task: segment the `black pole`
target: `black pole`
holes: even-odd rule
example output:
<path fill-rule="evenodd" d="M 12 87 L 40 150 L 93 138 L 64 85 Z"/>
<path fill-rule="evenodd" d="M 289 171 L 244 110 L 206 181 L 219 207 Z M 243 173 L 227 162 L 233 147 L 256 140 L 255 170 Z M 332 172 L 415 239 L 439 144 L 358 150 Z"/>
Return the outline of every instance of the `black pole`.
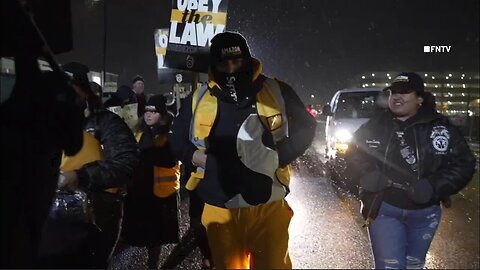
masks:
<path fill-rule="evenodd" d="M 63 70 L 60 66 L 56 60 L 52 51 L 45 37 L 39 28 L 33 17 L 33 14 L 28 11 L 23 7 L 21 9 L 24 14 L 28 20 L 31 24 L 34 30 L 34 32 L 40 40 L 41 41 L 42 51 L 41 49 L 42 54 L 45 58 L 45 59 L 50 65 L 53 71 L 59 72 L 63 72 Z M 34 65 L 37 66 L 39 65 Z"/>
<path fill-rule="evenodd" d="M 103 18 L 104 22 L 103 24 L 104 28 L 103 39 L 103 83 L 102 87 L 105 87 L 106 80 L 106 76 L 107 48 L 107 0 L 104 0 L 103 3 Z"/>

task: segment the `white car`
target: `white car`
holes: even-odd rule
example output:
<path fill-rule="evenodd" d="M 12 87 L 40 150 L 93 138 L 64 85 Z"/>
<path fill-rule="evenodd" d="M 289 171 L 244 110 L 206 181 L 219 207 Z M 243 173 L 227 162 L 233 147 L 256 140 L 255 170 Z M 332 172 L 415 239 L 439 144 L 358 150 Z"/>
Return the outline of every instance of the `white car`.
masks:
<path fill-rule="evenodd" d="M 387 104 L 385 95 L 381 95 L 383 89 L 379 88 L 357 88 L 355 89 L 345 89 L 337 91 L 331 100 L 329 104 L 325 105 L 322 113 L 327 116 L 325 131 L 325 138 L 326 144 L 325 155 L 329 166 L 331 170 L 332 179 L 336 182 L 340 182 L 348 188 L 354 190 L 355 187 L 346 182 L 351 182 L 346 172 L 344 158 L 348 153 L 353 134 L 361 125 L 365 123 L 376 114 L 384 109 Z"/>

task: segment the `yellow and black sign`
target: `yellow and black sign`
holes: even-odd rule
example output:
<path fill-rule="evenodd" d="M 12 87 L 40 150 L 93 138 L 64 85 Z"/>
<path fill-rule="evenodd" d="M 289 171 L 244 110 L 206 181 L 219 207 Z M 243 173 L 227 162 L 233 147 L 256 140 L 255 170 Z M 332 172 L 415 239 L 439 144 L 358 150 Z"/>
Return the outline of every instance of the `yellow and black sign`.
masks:
<path fill-rule="evenodd" d="M 163 65 L 165 67 L 192 71 L 207 72 L 208 68 L 208 60 L 209 48 L 211 40 L 216 34 L 224 32 L 225 30 L 227 18 L 227 10 L 228 0 L 173 0 L 173 6 L 171 16 L 171 24 L 168 33 L 168 44 Z M 157 51 L 157 55 L 163 52 L 161 48 Z"/>

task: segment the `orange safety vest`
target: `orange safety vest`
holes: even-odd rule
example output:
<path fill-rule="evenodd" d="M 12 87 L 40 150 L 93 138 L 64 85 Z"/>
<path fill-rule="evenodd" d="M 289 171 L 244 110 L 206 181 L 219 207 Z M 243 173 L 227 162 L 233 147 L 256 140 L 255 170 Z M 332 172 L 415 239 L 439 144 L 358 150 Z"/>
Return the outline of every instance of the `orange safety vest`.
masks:
<path fill-rule="evenodd" d="M 160 198 L 164 198 L 168 197 L 172 195 L 178 191 L 180 187 L 180 164 L 178 161 L 175 166 L 170 168 L 157 166 L 154 166 L 153 171 L 154 178 L 153 185 L 153 191 L 154 195 Z M 167 142 L 167 136 L 165 135 L 155 137 L 154 145 L 160 147 L 164 146 Z M 136 136 L 137 142 L 139 142 L 144 132 L 137 132 Z"/>

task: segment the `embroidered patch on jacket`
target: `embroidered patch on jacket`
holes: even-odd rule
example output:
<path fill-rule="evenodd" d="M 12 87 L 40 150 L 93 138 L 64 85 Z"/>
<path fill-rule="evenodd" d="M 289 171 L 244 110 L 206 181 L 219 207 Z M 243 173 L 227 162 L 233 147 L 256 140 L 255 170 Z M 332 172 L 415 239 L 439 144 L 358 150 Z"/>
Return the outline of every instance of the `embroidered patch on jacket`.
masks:
<path fill-rule="evenodd" d="M 432 132 L 430 137 L 432 140 L 432 144 L 437 154 L 445 154 L 448 149 L 450 136 L 448 129 L 444 126 L 435 126 L 432 128 Z"/>
<path fill-rule="evenodd" d="M 367 144 L 369 148 L 378 148 L 380 145 L 380 141 L 379 141 L 375 139 L 367 139 L 366 141 L 366 145 Z"/>

